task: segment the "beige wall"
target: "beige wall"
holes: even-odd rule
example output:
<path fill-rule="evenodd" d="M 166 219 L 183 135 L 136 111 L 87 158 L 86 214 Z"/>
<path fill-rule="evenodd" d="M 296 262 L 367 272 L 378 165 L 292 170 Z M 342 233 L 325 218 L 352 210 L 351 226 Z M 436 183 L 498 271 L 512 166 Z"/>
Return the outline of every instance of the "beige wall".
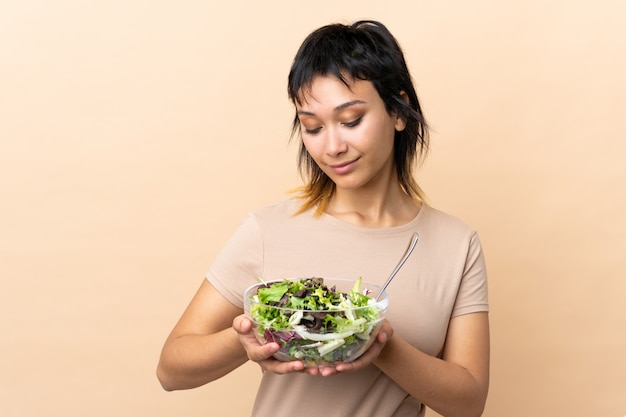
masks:
<path fill-rule="evenodd" d="M 153 375 L 161 344 L 222 244 L 248 210 L 279 199 L 298 182 L 294 164 L 295 146 L 286 144 L 292 112 L 285 93 L 285 78 L 296 47 L 313 28 L 332 22 L 376 17 L 388 25 L 403 45 L 433 130 L 431 155 L 419 175 L 433 205 L 460 217 L 480 231 L 489 262 L 493 334 L 492 388 L 485 417 L 626 415 L 626 210 L 625 185 L 626 33 L 623 24 L 626 8 L 622 1 L 416 1 L 218 2 L 97 1 L 62 0 L 54 2 L 23 0 L 0 5 L 0 408 L 3 416 L 79 415 L 102 416 L 245 415 L 250 408 L 259 371 L 250 364 L 214 384 L 189 392 L 164 393 Z"/>

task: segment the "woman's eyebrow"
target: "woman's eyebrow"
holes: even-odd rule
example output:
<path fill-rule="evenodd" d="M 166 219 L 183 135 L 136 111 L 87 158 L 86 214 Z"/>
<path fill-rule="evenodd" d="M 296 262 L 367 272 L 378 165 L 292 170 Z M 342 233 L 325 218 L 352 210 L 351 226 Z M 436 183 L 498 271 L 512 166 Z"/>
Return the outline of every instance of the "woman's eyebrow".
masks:
<path fill-rule="evenodd" d="M 345 109 L 355 105 L 361 104 L 365 104 L 366 102 L 362 100 L 353 100 L 342 104 L 338 106 L 333 109 L 334 112 L 337 113 Z M 300 109 L 297 112 L 298 115 L 313 116 L 315 116 L 315 113 Z"/>
<path fill-rule="evenodd" d="M 361 104 L 365 104 L 365 101 L 359 100 L 354 100 L 340 105 L 335 108 L 334 111 L 336 113 L 341 111 L 345 109 L 354 105 Z"/>

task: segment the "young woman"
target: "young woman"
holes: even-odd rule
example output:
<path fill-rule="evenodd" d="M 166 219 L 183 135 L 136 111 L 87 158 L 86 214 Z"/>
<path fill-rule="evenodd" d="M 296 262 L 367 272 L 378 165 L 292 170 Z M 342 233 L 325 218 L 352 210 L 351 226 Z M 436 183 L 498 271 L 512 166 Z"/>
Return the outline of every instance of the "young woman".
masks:
<path fill-rule="evenodd" d="M 294 133 L 302 139 L 298 165 L 306 182 L 297 196 L 255 211 L 244 220 L 210 268 L 199 289 L 165 343 L 156 374 L 166 391 L 198 387 L 225 375 L 250 359 L 258 363 L 264 372 L 253 412 L 254 416 L 424 416 L 426 405 L 444 416 L 481 416 L 487 396 L 489 375 L 489 335 L 486 269 L 477 234 L 462 222 L 427 205 L 412 173 L 416 162 L 428 149 L 427 129 L 403 54 L 395 39 L 381 23 L 363 20 L 349 26 L 337 24 L 323 27 L 310 34 L 297 52 L 288 80 L 288 93 L 295 106 Z M 277 343 L 259 344 L 251 331 L 251 324 L 243 315 L 243 291 L 261 278 L 272 280 L 293 277 L 339 277 L 382 284 L 394 268 L 414 232 L 420 236 L 418 246 L 388 288 L 390 303 L 388 315 L 374 345 L 356 361 L 331 367 L 305 367 L 300 361 L 278 362 L 271 357 L 278 349 Z"/>

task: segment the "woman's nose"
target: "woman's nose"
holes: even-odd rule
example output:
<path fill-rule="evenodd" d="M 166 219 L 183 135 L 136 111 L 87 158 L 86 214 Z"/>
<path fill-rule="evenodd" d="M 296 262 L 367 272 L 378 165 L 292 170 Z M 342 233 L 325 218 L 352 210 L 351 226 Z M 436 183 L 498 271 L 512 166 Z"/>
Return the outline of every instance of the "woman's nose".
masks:
<path fill-rule="evenodd" d="M 326 148 L 326 153 L 331 156 L 335 156 L 344 153 L 347 149 L 347 145 L 338 129 L 327 129 Z"/>

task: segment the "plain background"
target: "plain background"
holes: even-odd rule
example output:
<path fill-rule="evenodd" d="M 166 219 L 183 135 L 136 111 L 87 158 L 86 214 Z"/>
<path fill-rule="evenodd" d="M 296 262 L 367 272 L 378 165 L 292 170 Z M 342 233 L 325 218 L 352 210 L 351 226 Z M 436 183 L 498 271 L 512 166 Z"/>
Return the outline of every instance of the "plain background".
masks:
<path fill-rule="evenodd" d="M 458 216 L 480 232 L 489 265 L 492 333 L 492 384 L 485 417 L 626 415 L 626 199 L 625 136 L 626 84 L 626 7 L 622 1 L 368 1 L 264 2 L 24 0 L 0 3 L 0 413 L 4 416 L 245 416 L 249 412 L 260 371 L 250 363 L 219 381 L 192 391 L 165 393 L 156 382 L 155 369 L 161 345 L 219 250 L 248 211 L 286 197 L 286 191 L 299 184 L 295 163 L 296 145 L 288 142 L 293 111 L 286 97 L 286 75 L 297 48 L 307 34 L 323 24 L 373 18 L 384 22 L 401 42 L 432 130 L 432 153 L 417 175 L 433 206 Z"/>

